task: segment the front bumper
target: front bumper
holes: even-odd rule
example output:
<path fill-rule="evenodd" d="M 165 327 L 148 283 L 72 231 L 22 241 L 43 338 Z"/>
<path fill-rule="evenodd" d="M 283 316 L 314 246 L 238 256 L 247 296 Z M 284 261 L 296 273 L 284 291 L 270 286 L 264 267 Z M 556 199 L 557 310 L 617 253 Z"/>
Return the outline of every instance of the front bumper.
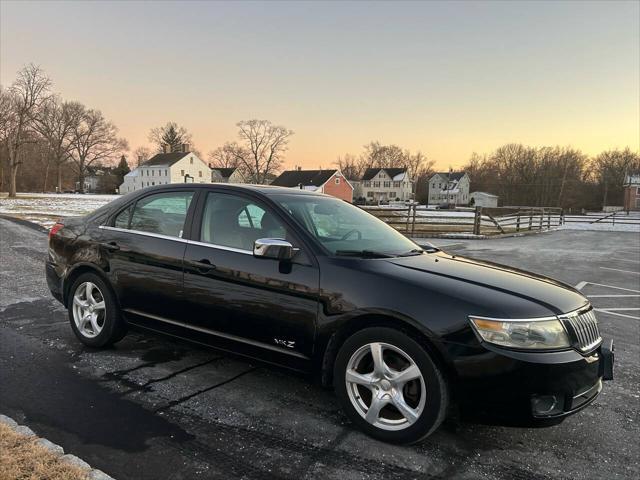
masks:
<path fill-rule="evenodd" d="M 595 400 L 602 388 L 602 382 L 613 378 L 614 357 L 612 340 L 604 340 L 599 347 L 587 355 L 583 355 L 574 350 L 558 352 L 517 352 L 482 343 L 482 348 L 462 352 L 458 349 L 454 362 L 457 378 L 455 393 L 463 412 L 479 413 L 494 420 L 501 419 L 520 422 L 529 425 L 553 423 L 586 407 Z"/>

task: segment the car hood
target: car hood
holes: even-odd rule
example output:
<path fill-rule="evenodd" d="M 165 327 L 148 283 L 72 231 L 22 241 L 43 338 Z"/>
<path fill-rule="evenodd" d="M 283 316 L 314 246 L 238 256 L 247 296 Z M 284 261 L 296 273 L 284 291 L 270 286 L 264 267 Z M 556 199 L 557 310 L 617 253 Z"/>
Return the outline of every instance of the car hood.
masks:
<path fill-rule="evenodd" d="M 438 283 L 438 278 L 456 280 L 474 286 L 481 287 L 518 297 L 523 300 L 532 302 L 539 305 L 551 314 L 557 315 L 570 312 L 588 305 L 588 300 L 579 292 L 572 287 L 554 279 L 522 270 L 490 262 L 477 260 L 441 252 L 413 256 L 392 258 L 387 261 L 397 266 L 415 271 L 423 272 L 430 276 L 430 284 Z"/>

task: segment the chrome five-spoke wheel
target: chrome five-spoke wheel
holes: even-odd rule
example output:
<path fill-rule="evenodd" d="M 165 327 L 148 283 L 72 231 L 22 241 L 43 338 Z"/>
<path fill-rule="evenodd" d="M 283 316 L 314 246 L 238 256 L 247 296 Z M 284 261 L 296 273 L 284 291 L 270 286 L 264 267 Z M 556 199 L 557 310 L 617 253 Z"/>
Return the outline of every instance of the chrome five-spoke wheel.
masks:
<path fill-rule="evenodd" d="M 89 338 L 95 338 L 100 334 L 105 325 L 106 313 L 105 300 L 103 295 L 98 286 L 91 282 L 87 281 L 79 285 L 76 289 L 73 298 L 73 320 L 78 331 L 82 335 Z"/>
<path fill-rule="evenodd" d="M 388 343 L 375 342 L 363 345 L 352 354 L 348 362 L 345 377 L 346 388 L 348 397 L 357 412 L 370 424 L 380 429 L 392 431 L 402 430 L 414 424 L 420 417 L 425 406 L 426 390 L 423 375 L 413 359 L 401 349 Z"/>

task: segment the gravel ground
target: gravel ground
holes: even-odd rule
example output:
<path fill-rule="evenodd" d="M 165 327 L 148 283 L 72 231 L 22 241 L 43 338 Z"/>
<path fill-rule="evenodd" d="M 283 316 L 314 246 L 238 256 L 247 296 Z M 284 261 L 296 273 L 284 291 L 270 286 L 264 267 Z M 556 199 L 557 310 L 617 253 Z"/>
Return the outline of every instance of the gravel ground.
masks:
<path fill-rule="evenodd" d="M 550 275 L 581 288 L 597 308 L 603 334 L 616 340 L 617 368 L 615 381 L 606 383 L 603 392 L 593 405 L 560 425 L 545 429 L 519 429 L 448 420 L 435 434 L 420 444 L 408 447 L 392 446 L 375 441 L 354 430 L 337 406 L 333 393 L 308 379 L 274 368 L 155 336 L 133 332 L 113 349 L 96 351 L 82 347 L 72 335 L 63 307 L 48 295 L 43 272 L 47 236 L 41 231 L 0 218 L 0 411 L 117 479 L 264 478 L 422 478 L 546 479 L 583 478 L 627 479 L 640 477 L 639 416 L 640 312 L 640 240 L 635 233 L 559 231 L 524 237 L 469 241 L 433 240 L 436 244 L 458 254 L 491 260 Z"/>

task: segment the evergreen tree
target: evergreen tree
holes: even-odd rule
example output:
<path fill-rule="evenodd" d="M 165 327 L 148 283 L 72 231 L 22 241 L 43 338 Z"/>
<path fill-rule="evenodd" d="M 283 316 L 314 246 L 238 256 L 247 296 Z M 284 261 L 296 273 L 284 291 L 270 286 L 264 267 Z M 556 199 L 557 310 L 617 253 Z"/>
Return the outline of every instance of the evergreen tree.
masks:
<path fill-rule="evenodd" d="M 129 167 L 125 156 L 123 154 L 117 166 L 113 169 L 113 173 L 118 179 L 120 184 L 122 184 L 124 180 L 124 176 L 131 171 Z"/>

